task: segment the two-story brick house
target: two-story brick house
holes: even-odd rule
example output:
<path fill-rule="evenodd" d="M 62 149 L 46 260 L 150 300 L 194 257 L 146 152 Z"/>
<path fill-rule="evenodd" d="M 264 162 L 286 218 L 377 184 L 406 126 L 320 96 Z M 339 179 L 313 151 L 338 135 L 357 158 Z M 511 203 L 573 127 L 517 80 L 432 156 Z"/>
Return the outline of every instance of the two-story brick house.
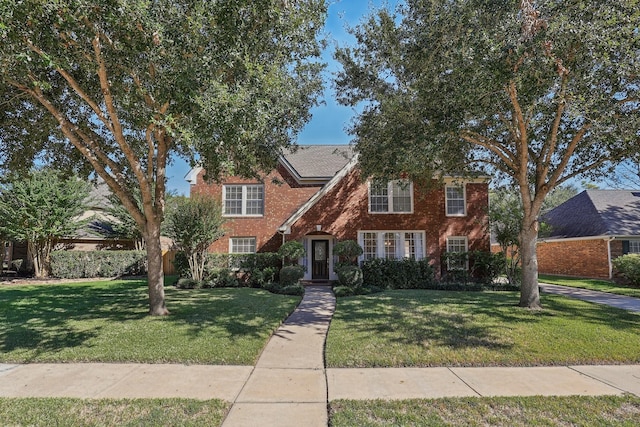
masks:
<path fill-rule="evenodd" d="M 211 251 L 221 253 L 243 253 L 276 251 L 284 241 L 297 240 L 304 244 L 307 255 L 300 261 L 306 268 L 306 280 L 335 280 L 333 247 L 336 242 L 349 239 L 357 240 L 364 250 L 363 259 L 379 257 L 400 258 L 431 259 L 439 276 L 444 266 L 440 258 L 445 251 L 489 250 L 489 238 L 484 229 L 488 204 L 488 184 L 486 179 L 459 181 L 445 180 L 445 185 L 438 189 L 425 191 L 408 181 L 380 182 L 362 179 L 356 158 L 349 146 L 323 145 L 309 145 L 281 157 L 277 168 L 260 181 L 229 177 L 220 184 L 203 182 L 204 170 L 194 169 L 186 177 L 191 183 L 191 194 L 209 195 L 221 201 L 224 215 L 229 218 L 225 236 L 211 245 Z"/>

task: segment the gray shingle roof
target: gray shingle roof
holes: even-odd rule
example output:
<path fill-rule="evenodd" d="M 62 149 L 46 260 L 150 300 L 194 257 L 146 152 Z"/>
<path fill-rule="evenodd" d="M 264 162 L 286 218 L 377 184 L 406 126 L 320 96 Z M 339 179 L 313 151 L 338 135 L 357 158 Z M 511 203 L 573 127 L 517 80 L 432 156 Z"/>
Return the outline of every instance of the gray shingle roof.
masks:
<path fill-rule="evenodd" d="M 332 177 L 345 166 L 354 155 L 352 147 L 345 145 L 300 145 L 297 151 L 283 154 L 285 166 L 289 167 L 295 174 L 302 179 L 311 179 L 315 178 L 328 179 Z"/>
<path fill-rule="evenodd" d="M 623 236 L 640 235 L 640 190 L 586 190 L 570 199 L 549 212 L 543 218 L 552 228 L 551 237 L 560 238 L 598 236 Z"/>

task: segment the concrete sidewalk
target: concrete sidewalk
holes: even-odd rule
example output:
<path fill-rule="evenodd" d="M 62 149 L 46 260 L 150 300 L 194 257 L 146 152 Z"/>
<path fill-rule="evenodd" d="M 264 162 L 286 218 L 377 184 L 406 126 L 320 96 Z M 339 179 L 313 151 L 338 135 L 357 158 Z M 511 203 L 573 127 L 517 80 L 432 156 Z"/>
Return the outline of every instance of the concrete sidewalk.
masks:
<path fill-rule="evenodd" d="M 498 367 L 476 368 L 471 367 L 327 369 L 325 375 L 323 369 L 285 368 L 255 368 L 247 366 L 164 365 L 87 363 L 83 364 L 52 364 L 0 365 L 0 397 L 65 397 L 88 398 L 157 398 L 180 397 L 204 400 L 216 398 L 235 403 L 237 411 L 250 409 L 253 404 L 289 403 L 294 404 L 320 403 L 326 409 L 327 400 L 346 399 L 395 399 L 479 396 L 584 395 L 611 395 L 629 393 L 640 396 L 640 365 L 598 365 L 542 367 Z"/>
<path fill-rule="evenodd" d="M 586 289 L 564 286 L 540 283 L 539 287 L 542 292 L 552 293 L 586 301 L 610 306 L 636 312 L 640 312 L 640 298 L 636 298 L 609 293 L 590 290 Z"/>
<path fill-rule="evenodd" d="M 161 364 L 30 364 L 22 365 L 0 364 L 0 397 L 150 398 L 180 397 L 206 400 L 216 398 L 231 402 L 232 407 L 224 422 L 223 427 L 255 425 L 257 419 L 261 426 L 300 426 L 303 419 L 305 426 L 326 426 L 328 422 L 327 403 L 337 399 L 396 399 L 476 396 L 587 395 L 614 395 L 629 393 L 640 396 L 640 365 L 542 367 L 438 368 L 325 369 L 323 356 L 325 339 L 336 301 L 329 287 L 309 286 L 298 308 L 272 336 L 255 366 L 220 366 Z"/>

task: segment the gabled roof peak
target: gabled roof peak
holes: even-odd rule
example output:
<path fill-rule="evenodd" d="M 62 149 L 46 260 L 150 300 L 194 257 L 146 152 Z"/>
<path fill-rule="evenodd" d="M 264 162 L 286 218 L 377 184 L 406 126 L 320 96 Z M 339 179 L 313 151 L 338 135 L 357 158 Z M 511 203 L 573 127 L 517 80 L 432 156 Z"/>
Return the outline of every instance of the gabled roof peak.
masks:
<path fill-rule="evenodd" d="M 354 157 L 354 151 L 352 147 L 348 145 L 300 145 L 292 151 L 286 152 L 281 156 L 281 162 L 300 183 L 319 182 L 324 182 L 328 181 L 338 173 Z"/>
<path fill-rule="evenodd" d="M 544 217 L 545 221 L 552 226 L 552 237 L 620 236 L 640 235 L 640 190 L 585 190 L 547 213 Z"/>

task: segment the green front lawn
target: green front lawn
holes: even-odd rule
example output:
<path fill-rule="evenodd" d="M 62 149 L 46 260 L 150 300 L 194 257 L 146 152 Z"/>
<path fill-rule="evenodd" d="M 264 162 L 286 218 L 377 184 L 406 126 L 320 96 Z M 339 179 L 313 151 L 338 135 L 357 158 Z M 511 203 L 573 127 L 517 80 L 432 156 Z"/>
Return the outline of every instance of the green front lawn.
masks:
<path fill-rule="evenodd" d="M 544 365 L 640 363 L 640 314 L 552 295 L 542 295 L 544 310 L 533 311 L 517 307 L 518 295 L 512 292 L 458 292 L 407 290 L 403 291 L 389 291 L 378 294 L 338 299 L 336 312 L 331 323 L 326 346 L 326 359 L 328 367 L 472 366 L 529 366 Z"/>
<path fill-rule="evenodd" d="M 640 419 L 640 398 L 633 396 L 606 396 L 592 397 L 582 396 L 560 397 L 539 397 L 480 398 L 455 398 L 424 400 L 386 401 L 335 401 L 330 404 L 330 425 L 334 427 L 423 426 L 448 426 L 452 427 L 483 426 L 526 427 L 533 426 L 621 426 L 636 427 Z"/>
<path fill-rule="evenodd" d="M 75 427 L 86 426 L 194 426 L 213 427 L 221 425 L 230 405 L 219 400 L 204 401 L 181 399 L 101 399 L 97 400 L 87 399 L 55 398 L 0 398 L 0 425 L 21 426 L 71 426 Z"/>
<path fill-rule="evenodd" d="M 83 283 L 45 284 L 29 286 L 0 286 L 0 362 L 11 363 L 46 362 L 124 362 L 220 364 L 253 365 L 272 333 L 295 308 L 301 298 L 271 294 L 263 290 L 243 288 L 225 289 L 179 290 L 170 285 L 166 289 L 167 306 L 172 314 L 166 317 L 148 317 L 147 280 L 118 280 L 114 281 Z"/>
<path fill-rule="evenodd" d="M 635 288 L 619 285 L 611 281 L 591 279 L 574 278 L 546 275 L 539 275 L 539 282 L 542 283 L 552 284 L 586 289 L 623 295 L 633 297 L 640 298 L 640 288 Z"/>

